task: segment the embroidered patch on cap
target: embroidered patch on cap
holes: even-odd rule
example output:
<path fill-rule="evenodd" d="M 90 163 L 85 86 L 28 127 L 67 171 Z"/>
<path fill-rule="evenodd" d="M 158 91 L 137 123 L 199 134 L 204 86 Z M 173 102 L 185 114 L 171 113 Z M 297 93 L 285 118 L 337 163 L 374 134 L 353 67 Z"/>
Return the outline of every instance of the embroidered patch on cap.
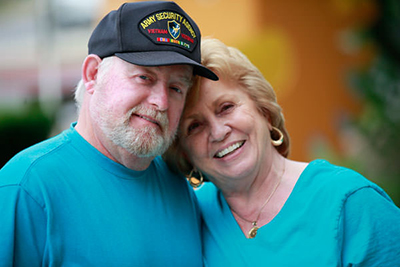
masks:
<path fill-rule="evenodd" d="M 157 44 L 178 46 L 191 52 L 193 51 L 197 44 L 197 34 L 188 20 L 182 15 L 175 12 L 169 11 L 163 11 L 154 13 L 145 17 L 139 24 L 140 31 L 153 42 Z"/>

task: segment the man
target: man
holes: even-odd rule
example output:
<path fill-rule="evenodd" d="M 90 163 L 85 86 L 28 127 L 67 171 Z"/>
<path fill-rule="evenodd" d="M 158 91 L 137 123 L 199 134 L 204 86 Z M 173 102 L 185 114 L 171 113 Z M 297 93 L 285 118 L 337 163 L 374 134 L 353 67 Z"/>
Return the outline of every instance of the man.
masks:
<path fill-rule="evenodd" d="M 200 64 L 200 32 L 194 21 L 174 2 L 139 2 L 124 4 L 116 11 L 112 11 L 98 24 L 89 41 L 89 54 L 82 65 L 82 79 L 77 88 L 76 97 L 79 108 L 79 120 L 67 130 L 55 137 L 29 148 L 15 156 L 0 172 L 0 266 L 202 266 L 202 261 L 199 222 L 199 216 L 194 198 L 185 180 L 170 173 L 158 155 L 162 154 L 173 140 L 185 99 L 194 74 L 217 80 L 216 75 Z"/>

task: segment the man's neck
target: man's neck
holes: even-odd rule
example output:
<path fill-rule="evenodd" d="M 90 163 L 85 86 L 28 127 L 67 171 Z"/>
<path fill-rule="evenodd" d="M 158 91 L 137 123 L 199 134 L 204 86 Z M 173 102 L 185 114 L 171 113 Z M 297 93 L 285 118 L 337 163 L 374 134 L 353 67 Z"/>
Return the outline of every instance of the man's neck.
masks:
<path fill-rule="evenodd" d="M 85 119 L 84 115 L 79 117 L 75 130 L 88 142 L 100 152 L 107 157 L 116 162 L 130 169 L 137 171 L 143 171 L 149 167 L 154 157 L 138 157 L 132 154 L 125 149 L 116 145 L 110 140 L 102 136 L 96 135 L 91 123 Z"/>

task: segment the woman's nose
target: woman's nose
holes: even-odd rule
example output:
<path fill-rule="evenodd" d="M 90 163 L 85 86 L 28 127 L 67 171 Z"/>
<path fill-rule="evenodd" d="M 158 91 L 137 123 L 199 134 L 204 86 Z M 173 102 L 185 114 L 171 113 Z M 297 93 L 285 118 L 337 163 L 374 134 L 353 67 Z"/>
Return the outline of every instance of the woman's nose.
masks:
<path fill-rule="evenodd" d="M 216 119 L 210 123 L 210 141 L 215 142 L 219 142 L 224 140 L 230 134 L 231 130 L 231 128 L 227 125 L 225 123 L 222 119 Z"/>

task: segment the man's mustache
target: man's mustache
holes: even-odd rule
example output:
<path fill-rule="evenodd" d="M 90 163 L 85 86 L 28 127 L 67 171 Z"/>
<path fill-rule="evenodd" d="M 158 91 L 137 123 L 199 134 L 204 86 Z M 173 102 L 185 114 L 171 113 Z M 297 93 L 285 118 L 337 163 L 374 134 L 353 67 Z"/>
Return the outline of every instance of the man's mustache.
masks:
<path fill-rule="evenodd" d="M 127 114 L 127 120 L 125 121 L 129 122 L 129 118 L 132 116 L 138 116 L 151 122 L 157 124 L 160 128 L 162 132 L 166 131 L 168 129 L 169 123 L 168 117 L 166 112 L 157 111 L 157 110 L 149 108 L 147 108 L 142 105 L 140 105 L 133 107 Z"/>

